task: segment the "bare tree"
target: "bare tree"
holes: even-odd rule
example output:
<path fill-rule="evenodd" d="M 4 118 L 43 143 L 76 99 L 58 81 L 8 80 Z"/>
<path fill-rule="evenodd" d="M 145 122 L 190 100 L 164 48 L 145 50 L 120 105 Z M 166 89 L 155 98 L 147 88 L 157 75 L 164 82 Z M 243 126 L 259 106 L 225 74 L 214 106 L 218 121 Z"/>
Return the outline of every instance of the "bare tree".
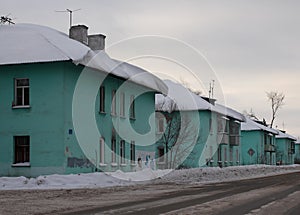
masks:
<path fill-rule="evenodd" d="M 166 150 L 165 154 L 165 158 L 166 168 L 175 168 L 180 165 L 191 152 L 193 147 L 196 142 L 198 132 L 196 127 L 193 122 L 193 117 L 191 112 L 182 111 L 178 111 L 176 103 L 172 100 L 165 99 L 168 102 L 163 102 L 162 105 L 166 110 L 166 104 L 168 111 L 163 112 L 165 120 L 165 130 L 162 136 L 161 140 Z"/>
<path fill-rule="evenodd" d="M 274 121 L 277 116 L 278 110 L 284 105 L 284 101 L 285 95 L 283 93 L 279 93 L 276 91 L 272 91 L 270 92 L 266 92 L 268 100 L 271 102 L 272 116 L 270 126 L 272 129 Z"/>

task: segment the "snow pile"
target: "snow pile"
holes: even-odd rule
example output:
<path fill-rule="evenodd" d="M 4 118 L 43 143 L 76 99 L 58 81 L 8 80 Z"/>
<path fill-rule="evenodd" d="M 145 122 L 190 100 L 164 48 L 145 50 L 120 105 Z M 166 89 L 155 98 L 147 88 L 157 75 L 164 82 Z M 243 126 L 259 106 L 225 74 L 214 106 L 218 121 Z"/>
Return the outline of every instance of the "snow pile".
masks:
<path fill-rule="evenodd" d="M 170 182 L 179 183 L 207 183 L 222 182 L 260 177 L 281 174 L 291 172 L 300 171 L 300 165 L 277 166 L 261 165 L 250 165 L 246 166 L 235 166 L 223 168 L 214 167 L 187 169 L 178 170 L 174 171 L 162 178 L 162 180 Z"/>
<path fill-rule="evenodd" d="M 0 177 L 0 190 L 10 190 L 33 189 L 66 189 L 89 188 L 95 188 L 117 186 L 124 186 L 137 184 L 147 180 L 147 183 L 159 183 L 163 182 L 180 183 L 205 183 L 220 182 L 236 180 L 259 177 L 269 175 L 284 174 L 282 173 L 300 171 L 300 165 L 280 166 L 254 165 L 248 166 L 239 166 L 223 168 L 215 167 L 196 168 L 192 169 L 174 170 L 156 170 L 154 171 L 148 168 L 141 171 L 125 173 L 119 170 L 115 172 L 105 173 L 70 174 L 70 175 L 55 175 L 40 176 L 36 178 L 16 177 Z"/>

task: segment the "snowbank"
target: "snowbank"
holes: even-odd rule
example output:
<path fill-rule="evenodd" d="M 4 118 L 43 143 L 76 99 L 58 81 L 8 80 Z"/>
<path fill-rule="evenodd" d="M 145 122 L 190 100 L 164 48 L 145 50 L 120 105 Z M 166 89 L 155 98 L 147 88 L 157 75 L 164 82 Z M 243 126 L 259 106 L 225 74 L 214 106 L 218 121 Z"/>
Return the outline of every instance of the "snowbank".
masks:
<path fill-rule="evenodd" d="M 177 170 L 156 170 L 146 169 L 136 172 L 129 172 L 125 173 L 119 170 L 115 172 L 105 173 L 72 174 L 68 175 L 54 175 L 40 176 L 36 178 L 16 177 L 0 177 L 0 190 L 10 190 L 33 189 L 66 189 L 89 188 L 95 188 L 115 186 L 124 186 L 137 184 L 143 181 L 149 183 L 159 183 L 163 182 L 182 183 L 205 183 L 220 182 L 252 178 L 286 173 L 291 172 L 300 171 L 300 165 L 278 166 L 256 165 L 252 165 L 248 166 L 239 166 L 223 168 L 216 167 L 212 167 Z"/>

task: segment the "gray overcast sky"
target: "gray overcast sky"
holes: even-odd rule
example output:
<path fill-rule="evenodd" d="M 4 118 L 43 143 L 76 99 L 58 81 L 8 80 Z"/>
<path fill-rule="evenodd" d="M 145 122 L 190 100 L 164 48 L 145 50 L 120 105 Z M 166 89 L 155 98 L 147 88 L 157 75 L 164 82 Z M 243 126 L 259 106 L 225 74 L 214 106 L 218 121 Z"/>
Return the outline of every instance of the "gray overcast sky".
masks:
<path fill-rule="evenodd" d="M 266 91 L 276 90 L 286 95 L 285 106 L 280 110 L 279 115 L 275 123 L 280 128 L 284 127 L 287 131 L 296 137 L 300 136 L 300 87 L 299 83 L 300 77 L 300 1 L 261 0 L 237 1 L 191 1 L 148 1 L 144 0 L 110 1 L 93 0 L 85 1 L 74 0 L 66 1 L 50 1 L 32 0 L 20 1 L 12 0 L 8 1 L 0 0 L 0 16 L 10 14 L 16 23 L 33 23 L 48 26 L 67 33 L 69 25 L 69 17 L 67 13 L 58 13 L 54 10 L 77 9 L 82 9 L 74 13 L 73 24 L 86 24 L 89 28 L 89 33 L 104 33 L 107 37 L 107 47 L 114 47 L 107 51 L 114 57 L 125 59 L 129 56 L 134 56 L 132 51 L 137 51 L 135 45 L 145 49 L 138 54 L 147 54 L 147 49 L 157 42 L 146 38 L 143 43 L 129 41 L 124 45 L 114 45 L 129 38 L 146 35 L 158 35 L 165 39 L 161 41 L 161 50 L 156 50 L 158 55 L 172 58 L 177 50 L 185 50 L 180 45 L 185 43 L 202 54 L 208 61 L 214 69 L 215 75 L 203 78 L 202 83 L 207 89 L 210 79 L 217 79 L 216 91 L 222 91 L 227 105 L 241 112 L 252 109 L 258 116 L 270 121 L 270 106 L 266 98 Z M 131 61 L 151 71 L 169 73 L 171 77 L 181 70 L 169 63 L 151 59 L 144 59 Z M 192 65 L 197 59 L 192 60 L 188 59 L 193 54 L 190 48 L 185 57 L 185 65 L 193 69 L 197 68 Z M 193 82 L 193 79 L 183 76 L 185 82 Z M 182 42 L 177 42 L 178 47 L 172 45 L 175 39 Z M 168 37 L 174 38 L 164 43 Z M 127 50 L 132 46 L 133 50 Z"/>

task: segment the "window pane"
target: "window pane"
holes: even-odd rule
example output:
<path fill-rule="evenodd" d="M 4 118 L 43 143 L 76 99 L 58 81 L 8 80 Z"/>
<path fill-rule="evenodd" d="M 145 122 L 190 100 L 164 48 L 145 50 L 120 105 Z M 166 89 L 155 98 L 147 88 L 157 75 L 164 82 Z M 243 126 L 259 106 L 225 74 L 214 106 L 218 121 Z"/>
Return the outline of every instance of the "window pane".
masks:
<path fill-rule="evenodd" d="M 16 105 L 23 105 L 23 89 L 21 88 L 17 88 L 16 91 Z"/>
<path fill-rule="evenodd" d="M 29 162 L 30 158 L 30 153 L 29 140 L 30 142 L 29 136 L 16 136 L 14 137 L 15 147 L 15 163 L 20 163 Z"/>
<path fill-rule="evenodd" d="M 104 86 L 101 86 L 100 89 L 100 112 L 105 112 L 105 90 Z"/>
<path fill-rule="evenodd" d="M 29 105 L 29 88 L 24 88 L 24 105 Z"/>
<path fill-rule="evenodd" d="M 17 86 L 29 86 L 29 79 L 17 79 Z"/>

